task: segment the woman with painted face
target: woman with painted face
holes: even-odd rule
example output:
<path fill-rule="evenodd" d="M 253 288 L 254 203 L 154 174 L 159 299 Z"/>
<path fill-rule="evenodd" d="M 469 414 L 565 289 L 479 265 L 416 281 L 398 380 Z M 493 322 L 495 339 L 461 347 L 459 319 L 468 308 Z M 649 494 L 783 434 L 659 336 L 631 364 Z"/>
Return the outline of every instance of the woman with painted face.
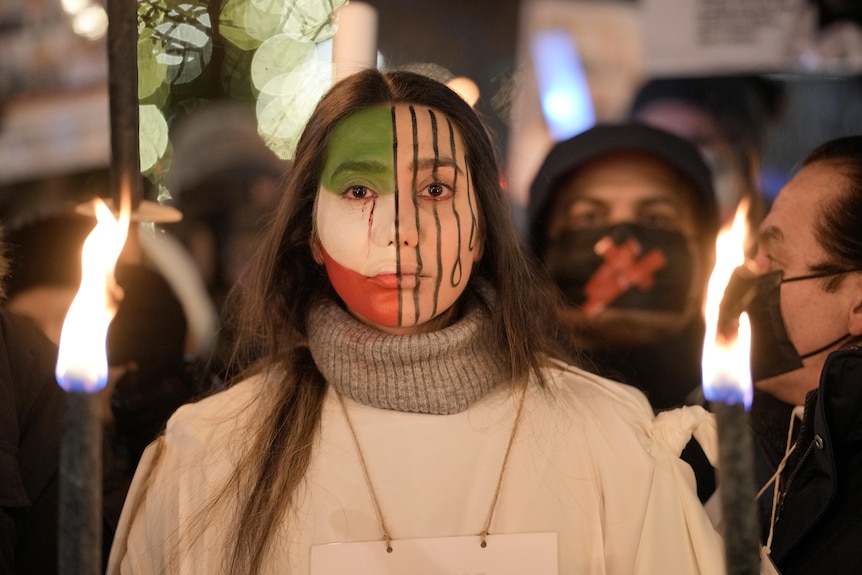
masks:
<path fill-rule="evenodd" d="M 705 329 L 701 310 L 708 276 L 713 264 L 718 212 L 709 169 L 693 144 L 663 130 L 636 123 L 599 125 L 554 146 L 546 157 L 532 185 L 528 210 L 530 225 L 528 241 L 534 253 L 548 269 L 567 301 L 559 313 L 562 323 L 575 331 L 579 345 L 601 373 L 643 389 L 654 408 L 660 410 L 701 401 L 700 363 Z"/>
<path fill-rule="evenodd" d="M 557 360 L 553 299 L 520 251 L 488 135 L 474 111 L 446 86 L 414 73 L 366 71 L 342 80 L 320 101 L 299 141 L 292 170 L 272 224 L 242 287 L 241 342 L 259 358 L 243 380 L 208 398 L 180 409 L 141 461 L 110 559 L 110 573 L 465 573 L 724 573 L 721 544 L 691 486 L 684 465 L 674 454 L 677 445 L 710 419 L 702 409 L 671 413 L 657 420 L 642 394 Z"/>
<path fill-rule="evenodd" d="M 758 479 L 763 487 L 760 497 L 761 521 L 764 542 L 781 574 L 862 572 L 862 409 L 862 265 L 862 135 L 827 142 L 812 152 L 777 197 L 759 230 L 759 244 L 754 264 L 760 275 L 749 279 L 750 291 L 740 290 L 743 308 L 748 310 L 752 332 L 752 374 L 756 384 L 752 411 Z"/>

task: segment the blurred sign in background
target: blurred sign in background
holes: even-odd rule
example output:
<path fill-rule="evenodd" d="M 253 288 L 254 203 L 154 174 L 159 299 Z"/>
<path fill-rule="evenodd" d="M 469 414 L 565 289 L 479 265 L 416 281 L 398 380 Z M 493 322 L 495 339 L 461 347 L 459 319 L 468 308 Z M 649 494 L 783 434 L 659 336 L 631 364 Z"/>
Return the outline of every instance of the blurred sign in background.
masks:
<path fill-rule="evenodd" d="M 786 110 L 768 134 L 763 173 L 778 184 L 802 153 L 828 138 L 862 130 L 862 26 L 862 3 L 851 0 L 492 0 L 421 2 L 417 0 L 367 0 L 377 10 L 379 65 L 428 70 L 445 80 L 457 75 L 473 79 L 481 94 L 476 106 L 491 127 L 508 167 L 509 187 L 517 204 L 524 200 L 525 186 L 552 139 L 544 118 L 529 40 L 535 33 L 552 29 L 568 33 L 588 86 L 588 103 L 595 120 L 612 120 L 623 116 L 637 87 L 650 77 L 740 73 L 766 74 L 787 86 Z M 201 99 L 241 99 L 257 106 L 259 119 L 274 122 L 269 141 L 275 148 L 286 122 L 301 125 L 301 115 L 285 114 L 288 103 L 309 100 L 326 85 L 309 82 L 308 66 L 313 62 L 326 72 L 328 40 L 334 32 L 328 13 L 344 3 L 295 0 L 271 4 L 279 9 L 261 11 L 264 3 L 241 0 L 149 0 L 141 3 L 142 23 L 139 51 L 151 57 L 141 69 L 142 126 L 153 145 L 141 145 L 142 153 L 159 154 L 158 146 L 169 148 L 168 127 L 186 109 Z M 109 160 L 103 0 L 4 0 L 0 5 L 0 199 L 27 183 L 106 167 Z M 141 164 L 159 164 L 159 156 Z M 295 61 L 285 55 L 303 53 Z M 255 58 L 258 51 L 273 54 Z"/>

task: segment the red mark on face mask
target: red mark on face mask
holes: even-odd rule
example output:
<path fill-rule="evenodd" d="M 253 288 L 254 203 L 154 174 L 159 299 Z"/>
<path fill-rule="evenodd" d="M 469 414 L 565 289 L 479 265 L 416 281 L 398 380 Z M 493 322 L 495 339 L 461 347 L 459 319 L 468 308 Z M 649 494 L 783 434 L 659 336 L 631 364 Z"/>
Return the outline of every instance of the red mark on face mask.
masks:
<path fill-rule="evenodd" d="M 666 265 L 667 261 L 663 253 L 657 249 L 652 250 L 639 259 L 642 249 L 639 243 L 633 238 L 629 238 L 619 246 L 608 236 L 596 243 L 595 252 L 605 260 L 591 277 L 584 289 L 586 300 L 582 310 L 587 317 L 595 317 L 604 311 L 609 304 L 633 287 L 637 287 L 644 291 L 648 290 L 655 284 L 654 273 Z"/>

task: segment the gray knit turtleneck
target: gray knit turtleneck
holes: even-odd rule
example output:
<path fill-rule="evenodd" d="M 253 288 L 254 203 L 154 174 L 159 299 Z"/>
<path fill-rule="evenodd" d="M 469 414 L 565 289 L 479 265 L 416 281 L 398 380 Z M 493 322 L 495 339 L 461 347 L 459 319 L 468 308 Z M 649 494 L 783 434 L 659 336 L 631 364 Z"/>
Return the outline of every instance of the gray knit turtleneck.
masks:
<path fill-rule="evenodd" d="M 450 326 L 434 332 L 411 335 L 393 335 L 368 327 L 355 319 L 334 302 L 327 300 L 310 311 L 308 323 L 309 347 L 315 362 L 324 377 L 340 393 L 358 402 L 383 409 L 434 414 L 450 414 L 462 412 L 503 380 L 507 371 L 505 364 L 491 352 L 487 342 L 481 340 L 483 322 L 488 321 L 486 308 L 474 301 L 463 317 Z"/>

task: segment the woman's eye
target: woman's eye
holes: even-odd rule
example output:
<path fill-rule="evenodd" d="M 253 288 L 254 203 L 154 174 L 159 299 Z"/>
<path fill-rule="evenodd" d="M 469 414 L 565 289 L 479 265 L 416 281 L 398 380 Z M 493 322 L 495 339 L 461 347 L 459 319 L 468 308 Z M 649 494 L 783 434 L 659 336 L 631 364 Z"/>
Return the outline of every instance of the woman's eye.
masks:
<path fill-rule="evenodd" d="M 453 193 L 450 187 L 441 183 L 434 183 L 429 185 L 424 189 L 424 193 L 420 194 L 431 199 L 445 199 L 451 197 Z"/>
<path fill-rule="evenodd" d="M 349 187 L 343 194 L 349 198 L 356 199 L 364 199 L 368 197 L 371 191 L 365 186 L 359 185 Z"/>

